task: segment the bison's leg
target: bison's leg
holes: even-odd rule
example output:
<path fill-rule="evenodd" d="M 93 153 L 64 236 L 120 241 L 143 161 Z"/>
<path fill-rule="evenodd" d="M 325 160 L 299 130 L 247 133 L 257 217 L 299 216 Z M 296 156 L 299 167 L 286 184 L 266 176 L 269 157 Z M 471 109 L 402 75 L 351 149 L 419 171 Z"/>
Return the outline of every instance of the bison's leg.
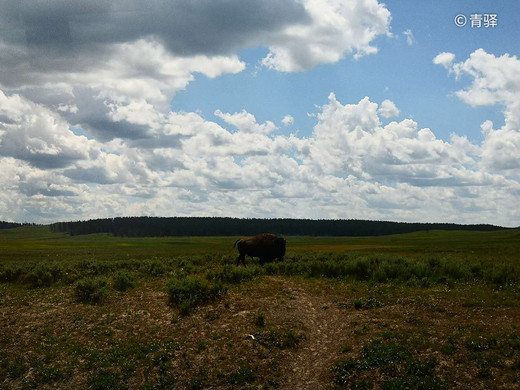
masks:
<path fill-rule="evenodd" d="M 245 258 L 245 254 L 240 254 L 237 259 L 237 261 L 236 266 L 238 267 L 241 261 L 243 263 L 244 267 L 246 267 Z"/>

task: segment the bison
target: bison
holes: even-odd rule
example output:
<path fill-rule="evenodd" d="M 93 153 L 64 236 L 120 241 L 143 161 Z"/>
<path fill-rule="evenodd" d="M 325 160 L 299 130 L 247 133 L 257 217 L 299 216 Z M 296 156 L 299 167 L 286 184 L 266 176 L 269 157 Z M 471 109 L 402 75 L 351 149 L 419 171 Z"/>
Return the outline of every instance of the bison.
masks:
<path fill-rule="evenodd" d="M 239 239 L 234 243 L 233 247 L 237 247 L 239 254 L 236 265 L 239 266 L 240 260 L 246 267 L 245 258 L 246 254 L 252 258 L 255 257 L 260 257 L 260 265 L 263 266 L 265 262 L 270 262 L 277 258 L 282 262 L 284 258 L 286 249 L 286 241 L 281 237 L 277 237 L 276 235 L 268 233 L 264 233 L 251 238 Z"/>

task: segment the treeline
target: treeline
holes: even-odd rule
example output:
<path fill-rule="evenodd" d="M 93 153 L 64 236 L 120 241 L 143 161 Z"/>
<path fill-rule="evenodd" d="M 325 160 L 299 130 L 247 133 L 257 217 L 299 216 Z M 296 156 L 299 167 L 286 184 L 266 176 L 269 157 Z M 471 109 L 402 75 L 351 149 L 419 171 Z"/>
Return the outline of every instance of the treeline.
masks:
<path fill-rule="evenodd" d="M 50 225 L 52 232 L 63 232 L 72 235 L 79 235 L 97 233 L 110 233 L 116 236 L 142 237 L 147 236 L 228 236 L 232 235 L 245 236 L 255 235 L 264 232 L 270 232 L 283 235 L 340 236 L 373 236 L 406 233 L 428 230 L 461 230 L 484 231 L 506 229 L 501 227 L 490 225 L 466 225 L 442 223 L 410 223 L 379 221 L 355 220 L 319 220 L 297 219 L 251 219 L 208 217 L 122 217 L 116 218 L 69 222 L 60 222 Z"/>
<path fill-rule="evenodd" d="M 7 229 L 19 227 L 24 226 L 35 226 L 35 224 L 29 223 L 18 223 L 12 222 L 0 221 L 0 229 Z"/>

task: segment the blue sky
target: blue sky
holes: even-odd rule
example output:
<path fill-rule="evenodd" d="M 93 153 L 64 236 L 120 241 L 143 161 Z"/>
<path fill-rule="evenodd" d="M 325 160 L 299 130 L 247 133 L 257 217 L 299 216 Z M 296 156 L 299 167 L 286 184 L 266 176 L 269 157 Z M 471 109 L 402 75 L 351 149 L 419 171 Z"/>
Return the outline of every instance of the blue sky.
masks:
<path fill-rule="evenodd" d="M 503 125 L 503 107 L 497 106 L 473 108 L 461 102 L 451 94 L 467 85 L 468 79 L 456 80 L 440 67 L 433 64 L 432 60 L 438 54 L 446 51 L 454 53 L 459 60 L 465 59 L 478 48 L 500 55 L 507 53 L 520 53 L 520 41 L 510 38 L 520 36 L 520 22 L 514 10 L 520 11 L 520 6 L 510 2 L 472 1 L 429 1 L 398 0 L 385 2 L 392 15 L 391 30 L 393 37 L 379 37 L 376 41 L 379 52 L 375 55 L 367 56 L 357 60 L 347 57 L 337 63 L 322 65 L 308 72 L 280 73 L 263 67 L 259 64 L 269 50 L 263 47 L 250 48 L 239 52 L 240 58 L 247 63 L 247 70 L 238 74 L 212 79 L 200 75 L 172 100 L 172 109 L 190 111 L 200 110 L 208 119 L 217 108 L 231 113 L 245 109 L 253 113 L 262 122 L 268 120 L 279 121 L 288 113 L 296 119 L 293 127 L 282 131 L 299 130 L 300 134 L 310 135 L 316 120 L 306 114 L 315 112 L 315 106 L 326 103 L 328 94 L 333 91 L 343 103 L 354 103 L 366 96 L 377 102 L 389 99 L 396 103 L 404 117 L 414 118 L 422 127 L 430 127 L 441 139 L 447 139 L 452 132 L 465 134 L 472 139 L 481 139 L 480 124 L 488 119 Z M 479 12 L 497 14 L 498 22 L 495 28 L 457 27 L 454 22 L 455 14 L 469 15 Z M 408 44 L 404 32 L 410 30 L 413 35 L 412 45 Z"/>
<path fill-rule="evenodd" d="M 520 42 L 519 6 L 517 2 L 377 0 L 200 0 L 158 0 L 151 2 L 88 0 L 81 1 L 45 0 L 33 3 L 10 0 L 0 3 L 0 187 L 0 220 L 43 222 L 135 215 L 318 218 L 348 218 L 423 222 L 487 223 L 520 226 Z M 497 27 L 456 27 L 454 16 L 475 14 L 497 14 Z"/>

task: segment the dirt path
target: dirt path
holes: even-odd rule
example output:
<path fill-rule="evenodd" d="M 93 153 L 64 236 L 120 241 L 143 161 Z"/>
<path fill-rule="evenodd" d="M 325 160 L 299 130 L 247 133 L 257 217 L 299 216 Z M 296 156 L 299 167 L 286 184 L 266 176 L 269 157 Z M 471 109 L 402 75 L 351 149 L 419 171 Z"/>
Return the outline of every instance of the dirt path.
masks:
<path fill-rule="evenodd" d="M 298 285 L 294 280 L 280 279 L 291 296 L 290 306 L 294 320 L 302 324 L 305 330 L 305 337 L 291 354 L 291 359 L 287 367 L 286 376 L 287 380 L 281 386 L 285 389 L 326 389 L 331 387 L 331 368 L 338 358 L 342 349 L 349 340 L 351 333 L 349 325 L 352 320 L 361 315 L 350 310 L 341 309 L 329 295 L 321 295 L 313 294 L 310 290 Z"/>

